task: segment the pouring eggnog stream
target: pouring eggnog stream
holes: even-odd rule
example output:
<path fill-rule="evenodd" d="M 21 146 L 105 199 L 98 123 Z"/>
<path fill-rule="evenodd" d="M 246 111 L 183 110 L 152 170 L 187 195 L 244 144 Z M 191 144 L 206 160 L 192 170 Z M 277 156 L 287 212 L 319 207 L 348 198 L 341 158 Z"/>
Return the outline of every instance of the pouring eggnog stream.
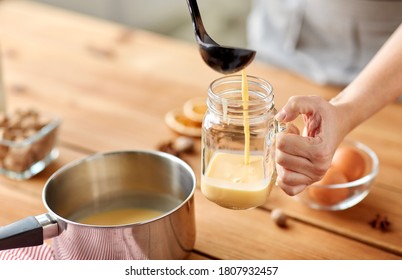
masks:
<path fill-rule="evenodd" d="M 273 184 L 272 179 L 274 172 L 274 161 L 272 153 L 276 124 L 274 118 L 276 112 L 273 101 L 273 94 L 271 85 L 263 79 L 247 75 L 243 69 L 242 75 L 230 75 L 213 81 L 209 88 L 207 101 L 208 109 L 203 122 L 202 139 L 202 151 L 201 190 L 204 196 L 221 206 L 232 209 L 250 209 L 264 204 L 269 194 Z"/>

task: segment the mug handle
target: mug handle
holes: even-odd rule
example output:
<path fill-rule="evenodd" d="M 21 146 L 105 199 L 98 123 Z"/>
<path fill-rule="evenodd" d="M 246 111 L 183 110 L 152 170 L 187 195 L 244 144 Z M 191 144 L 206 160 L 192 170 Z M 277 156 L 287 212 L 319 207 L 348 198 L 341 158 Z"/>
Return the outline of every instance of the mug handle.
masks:
<path fill-rule="evenodd" d="M 275 120 L 274 121 L 274 133 L 275 135 L 280 132 L 286 131 L 287 127 L 287 124 L 285 123 L 281 123 Z M 269 184 L 271 189 L 276 185 L 276 183 L 277 175 L 276 164 L 272 174 L 271 179 Z M 273 145 L 275 145 L 275 141 L 274 139 Z M 273 146 L 273 149 L 275 149 L 275 146 Z"/>
<path fill-rule="evenodd" d="M 57 236 L 58 234 L 58 225 L 55 219 L 54 219 L 48 214 L 43 214 L 36 216 L 30 216 L 5 226 L 0 227 L 0 250 L 5 250 L 9 249 L 25 247 L 42 245 L 44 240 L 45 239 Z"/>
<path fill-rule="evenodd" d="M 279 133 L 280 132 L 286 131 L 287 127 L 287 123 L 281 123 L 275 120 L 275 134 Z"/>

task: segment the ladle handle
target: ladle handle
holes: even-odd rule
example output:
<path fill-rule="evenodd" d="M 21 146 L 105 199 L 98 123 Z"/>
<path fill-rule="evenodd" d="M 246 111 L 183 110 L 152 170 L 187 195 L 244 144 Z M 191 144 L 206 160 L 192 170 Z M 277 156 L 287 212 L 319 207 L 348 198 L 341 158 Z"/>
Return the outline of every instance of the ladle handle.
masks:
<path fill-rule="evenodd" d="M 52 238 L 58 235 L 58 225 L 55 219 L 54 219 L 48 214 L 43 214 L 36 216 L 30 216 L 5 226 L 0 227 L 0 250 L 5 250 L 9 249 L 33 246 L 37 246 L 43 244 L 44 239 Z"/>
<path fill-rule="evenodd" d="M 208 43 L 212 43 L 214 41 L 207 35 L 207 34 L 204 26 L 202 20 L 200 12 L 196 0 L 186 0 L 187 2 L 188 7 L 192 20 L 195 33 L 198 40 L 207 41 L 211 41 L 209 40 L 213 41 Z"/>

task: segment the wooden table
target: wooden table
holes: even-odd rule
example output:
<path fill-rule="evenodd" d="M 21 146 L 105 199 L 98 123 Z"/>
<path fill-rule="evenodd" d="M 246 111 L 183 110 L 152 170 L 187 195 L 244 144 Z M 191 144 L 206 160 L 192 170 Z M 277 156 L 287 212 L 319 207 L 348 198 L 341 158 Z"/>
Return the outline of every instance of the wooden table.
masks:
<path fill-rule="evenodd" d="M 177 136 L 164 122 L 164 116 L 167 111 L 181 106 L 187 100 L 196 96 L 205 96 L 209 83 L 221 75 L 208 68 L 202 61 L 195 44 L 177 41 L 173 39 L 89 17 L 25 1 L 3 1 L 0 5 L 0 39 L 5 89 L 8 109 L 32 107 L 40 111 L 57 115 L 63 119 L 58 145 L 61 156 L 42 172 L 29 180 L 21 181 L 0 177 L 0 226 L 27 216 L 45 213 L 41 197 L 42 189 L 48 177 L 65 164 L 95 152 L 130 149 L 157 149 L 158 145 Z M 397 103 L 389 106 L 353 131 L 349 137 L 363 142 L 375 150 L 380 160 L 380 171 L 371 192 L 362 202 L 348 210 L 329 212 L 310 209 L 275 188 L 264 206 L 253 210 L 235 211 L 219 207 L 205 199 L 198 188 L 195 195 L 197 238 L 190 259 L 402 259 L 402 107 Z M 319 86 L 287 72 L 254 62 L 248 69 L 248 73 L 268 79 L 274 86 L 276 107 L 280 109 L 290 96 L 299 94 L 318 95 L 330 98 L 337 94 L 340 88 Z M 287 229 L 277 227 L 269 216 L 273 208 L 280 208 L 290 217 Z M 369 223 L 377 214 L 386 215 L 391 223 L 391 231 L 385 232 L 372 228 Z M 197 144 L 196 154 L 186 158 L 199 178 L 200 169 L 199 139 L 195 139 Z"/>

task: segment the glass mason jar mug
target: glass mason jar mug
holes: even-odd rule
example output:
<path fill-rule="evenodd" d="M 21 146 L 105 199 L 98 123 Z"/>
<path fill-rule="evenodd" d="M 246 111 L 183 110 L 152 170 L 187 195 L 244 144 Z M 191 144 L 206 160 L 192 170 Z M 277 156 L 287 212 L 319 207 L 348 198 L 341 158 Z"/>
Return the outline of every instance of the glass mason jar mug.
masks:
<path fill-rule="evenodd" d="M 273 154 L 275 134 L 278 130 L 278 125 L 274 118 L 276 111 L 274 104 L 274 96 L 272 87 L 266 80 L 252 76 L 247 76 L 247 86 L 245 90 L 241 75 L 230 75 L 218 79 L 212 82 L 208 90 L 207 104 L 208 108 L 203 121 L 202 136 L 201 191 L 205 197 L 223 207 L 234 209 L 250 209 L 264 204 L 271 190 L 276 178 L 275 165 Z"/>

